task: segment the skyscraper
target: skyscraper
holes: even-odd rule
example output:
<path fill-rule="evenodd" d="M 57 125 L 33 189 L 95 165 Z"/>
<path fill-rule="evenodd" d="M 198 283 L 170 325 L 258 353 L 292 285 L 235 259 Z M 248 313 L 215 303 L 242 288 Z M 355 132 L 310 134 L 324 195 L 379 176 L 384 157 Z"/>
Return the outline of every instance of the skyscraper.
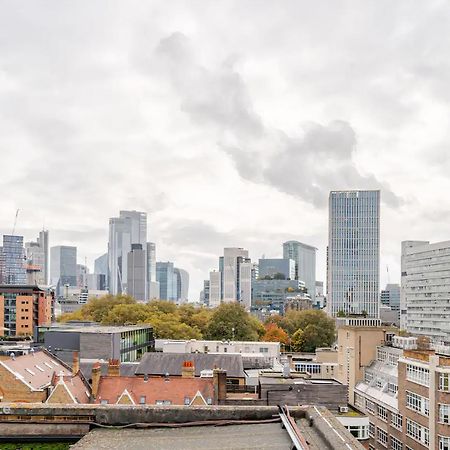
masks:
<path fill-rule="evenodd" d="M 160 299 L 160 287 L 159 283 L 156 278 L 156 244 L 152 242 L 147 242 L 147 270 L 148 298 L 149 300 L 156 299 Z"/>
<path fill-rule="evenodd" d="M 62 295 L 64 286 L 68 285 L 72 287 L 77 287 L 77 248 L 72 246 L 55 246 L 50 249 L 50 258 L 51 262 L 50 269 L 50 274 L 51 284 L 55 286 L 57 295 Z"/>
<path fill-rule="evenodd" d="M 94 264 L 94 274 L 100 275 L 104 275 L 107 280 L 108 268 L 108 253 L 106 253 L 95 259 Z"/>
<path fill-rule="evenodd" d="M 42 230 L 39 235 L 36 241 L 32 241 L 25 243 L 27 265 L 32 267 L 34 274 L 33 278 L 34 278 L 35 283 L 32 284 L 47 285 L 49 281 L 49 247 L 48 230 Z"/>
<path fill-rule="evenodd" d="M 160 298 L 163 300 L 175 301 L 177 296 L 177 286 L 176 277 L 174 273 L 174 266 L 172 262 L 156 262 L 156 278 L 159 283 L 160 287 Z"/>
<path fill-rule="evenodd" d="M 248 308 L 251 306 L 251 280 L 252 264 L 250 259 L 248 256 L 248 251 L 242 248 L 224 248 L 223 265 L 223 301 L 225 302 L 238 301 Z"/>
<path fill-rule="evenodd" d="M 188 301 L 189 287 L 189 274 L 186 270 L 178 268 L 174 268 L 174 273 L 176 277 L 177 289 L 177 295 L 176 293 L 177 300 L 181 303 Z"/>
<path fill-rule="evenodd" d="M 220 305 L 222 298 L 222 272 L 216 270 L 210 272 L 209 285 L 209 307 L 216 307 Z"/>
<path fill-rule="evenodd" d="M 379 314 L 379 262 L 380 244 L 379 240 L 380 230 L 380 190 L 371 191 L 331 191 L 329 198 L 329 234 L 328 257 L 328 295 L 327 308 L 330 314 L 335 316 L 340 312 L 347 314 L 367 314 L 368 317 L 377 318 Z"/>
<path fill-rule="evenodd" d="M 128 252 L 127 259 L 127 293 L 137 300 L 143 301 L 147 300 L 146 288 L 147 290 L 146 281 L 146 253 L 141 244 L 132 244 L 132 248 L 130 252 Z"/>
<path fill-rule="evenodd" d="M 120 211 L 120 216 L 117 218 L 110 218 L 109 224 L 108 261 L 108 270 L 109 290 L 111 294 L 115 295 L 119 293 L 126 292 L 127 284 L 127 256 L 131 249 L 131 244 L 141 244 L 144 249 L 146 245 L 147 225 L 147 216 L 145 212 L 133 211 Z"/>
<path fill-rule="evenodd" d="M 312 299 L 314 299 L 315 293 L 316 269 L 316 253 L 317 249 L 315 247 L 296 241 L 288 241 L 283 244 L 283 259 L 293 259 L 295 262 L 295 279 L 304 281 L 308 293 Z"/>
<path fill-rule="evenodd" d="M 295 280 L 296 278 L 295 272 L 296 264 L 293 259 L 271 258 L 266 258 L 264 259 L 259 259 L 258 270 L 258 278 L 272 277 L 283 277 L 286 279 Z"/>
<path fill-rule="evenodd" d="M 26 284 L 27 280 L 27 277 L 25 265 L 25 251 L 23 245 L 23 236 L 9 235 L 3 235 L 3 245 L 1 253 L 0 265 L 2 284 L 17 285 Z"/>

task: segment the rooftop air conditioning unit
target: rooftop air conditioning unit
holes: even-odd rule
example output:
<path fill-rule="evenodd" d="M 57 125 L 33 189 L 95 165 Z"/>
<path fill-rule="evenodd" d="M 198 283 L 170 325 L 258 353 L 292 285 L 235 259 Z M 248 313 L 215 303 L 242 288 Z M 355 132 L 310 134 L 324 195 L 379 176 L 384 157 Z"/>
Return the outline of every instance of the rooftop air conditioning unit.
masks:
<path fill-rule="evenodd" d="M 348 406 L 339 406 L 339 412 L 342 413 L 348 413 L 349 409 Z"/>

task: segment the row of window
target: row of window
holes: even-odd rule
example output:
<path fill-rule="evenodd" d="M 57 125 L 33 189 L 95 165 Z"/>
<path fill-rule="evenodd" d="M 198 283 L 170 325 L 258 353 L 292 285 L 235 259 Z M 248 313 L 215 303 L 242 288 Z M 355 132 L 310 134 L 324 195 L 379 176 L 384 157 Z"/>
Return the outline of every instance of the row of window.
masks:
<path fill-rule="evenodd" d="M 421 396 L 415 393 L 406 390 L 406 406 L 411 409 L 423 415 L 429 416 L 429 399 Z"/>
<path fill-rule="evenodd" d="M 410 364 L 407 364 L 406 372 L 406 376 L 407 380 L 408 380 L 427 387 L 429 386 L 429 376 L 430 378 L 429 370 L 425 368 Z"/>
<path fill-rule="evenodd" d="M 427 446 L 429 445 L 429 429 L 407 418 L 406 421 L 406 435 L 419 442 Z"/>

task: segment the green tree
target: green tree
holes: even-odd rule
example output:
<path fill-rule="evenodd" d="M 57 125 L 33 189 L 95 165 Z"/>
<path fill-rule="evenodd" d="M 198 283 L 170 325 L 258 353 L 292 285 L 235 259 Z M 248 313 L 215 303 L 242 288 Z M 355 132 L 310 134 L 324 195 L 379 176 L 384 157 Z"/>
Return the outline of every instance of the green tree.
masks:
<path fill-rule="evenodd" d="M 236 302 L 224 303 L 215 309 L 210 320 L 207 331 L 207 336 L 209 339 L 226 340 L 242 340 L 257 341 L 260 335 L 258 331 L 262 331 L 259 326 L 260 322 L 254 319 L 241 305 Z"/>
<path fill-rule="evenodd" d="M 102 324 L 109 325 L 134 325 L 143 322 L 147 314 L 147 306 L 144 304 L 137 304 L 121 304 L 113 306 L 108 313 L 102 320 Z"/>
<path fill-rule="evenodd" d="M 335 340 L 335 323 L 333 319 L 329 317 L 326 313 L 320 310 L 291 311 L 284 316 L 279 325 L 293 338 L 294 334 L 300 329 L 302 332 L 303 340 L 301 344 L 301 351 L 314 351 L 309 349 L 319 347 L 331 346 Z M 307 331 L 307 326 L 315 326 Z M 306 342 L 307 339 L 311 340 L 311 344 Z M 314 335 L 317 330 L 318 336 Z"/>
<path fill-rule="evenodd" d="M 299 329 L 292 335 L 291 340 L 291 346 L 294 351 L 301 351 L 302 343 L 303 330 Z"/>

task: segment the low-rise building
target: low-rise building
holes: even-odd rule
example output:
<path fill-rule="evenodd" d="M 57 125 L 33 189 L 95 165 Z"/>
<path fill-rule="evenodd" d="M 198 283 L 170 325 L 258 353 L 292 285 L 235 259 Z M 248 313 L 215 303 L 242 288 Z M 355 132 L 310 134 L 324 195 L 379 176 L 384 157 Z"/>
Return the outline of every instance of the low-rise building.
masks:
<path fill-rule="evenodd" d="M 38 327 L 35 340 L 44 344 L 45 348 L 64 361 L 70 363 L 74 351 L 79 352 L 81 359 L 117 359 L 123 362 L 130 362 L 139 360 L 143 354 L 154 350 L 153 330 L 151 326 L 144 325 L 134 326 L 103 326 L 89 322 L 68 322 L 64 324 L 55 324 Z"/>
<path fill-rule="evenodd" d="M 222 354 L 240 354 L 243 358 L 245 367 L 249 369 L 253 360 L 257 367 L 271 366 L 280 359 L 280 343 L 276 342 L 231 341 L 203 340 L 177 340 L 155 339 L 155 350 L 165 353 L 199 353 Z M 263 361 L 258 363 L 258 359 Z M 246 364 L 247 360 L 249 364 Z"/>
<path fill-rule="evenodd" d="M 100 376 L 100 368 L 98 364 L 93 367 L 92 380 L 94 401 L 101 404 L 166 405 L 203 406 L 218 404 L 220 393 L 226 398 L 226 373 L 218 370 L 211 371 L 207 376 L 195 377 L 195 369 L 193 361 L 184 361 L 181 368 L 181 377 L 172 377 L 167 374 L 163 377 L 135 376 L 119 376 L 119 362 L 115 360 L 109 360 L 108 376 Z"/>
<path fill-rule="evenodd" d="M 0 285 L 0 336 L 10 336 L 33 335 L 35 327 L 45 324 L 50 324 L 53 316 L 53 297 L 50 292 L 39 287 L 30 285 Z"/>
<path fill-rule="evenodd" d="M 238 354 L 213 354 L 193 353 L 188 355 L 185 353 L 169 353 L 151 352 L 145 354 L 135 370 L 135 375 L 139 376 L 158 377 L 165 376 L 178 377 L 182 377 L 182 368 L 185 361 L 189 360 L 193 362 L 195 376 L 200 377 L 203 373 L 218 369 L 224 370 L 227 374 L 227 382 L 230 384 L 236 384 L 241 385 L 245 384 L 245 376 L 243 366 L 242 356 Z"/>
<path fill-rule="evenodd" d="M 88 403 L 90 396 L 90 387 L 75 364 L 73 369 L 44 350 L 39 351 L 32 351 L 26 355 L 16 356 L 12 353 L 9 358 L 0 360 L 0 402 L 49 403 Z"/>

